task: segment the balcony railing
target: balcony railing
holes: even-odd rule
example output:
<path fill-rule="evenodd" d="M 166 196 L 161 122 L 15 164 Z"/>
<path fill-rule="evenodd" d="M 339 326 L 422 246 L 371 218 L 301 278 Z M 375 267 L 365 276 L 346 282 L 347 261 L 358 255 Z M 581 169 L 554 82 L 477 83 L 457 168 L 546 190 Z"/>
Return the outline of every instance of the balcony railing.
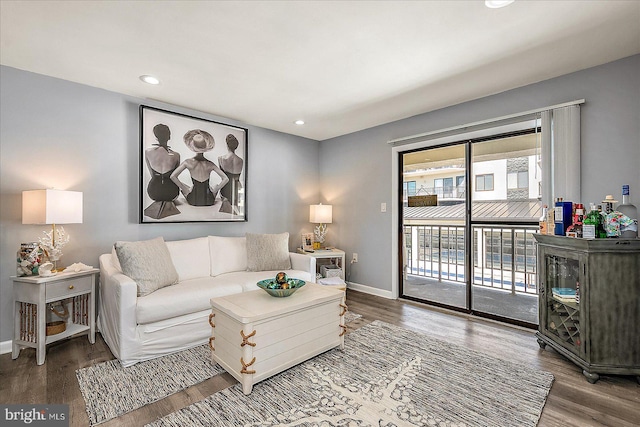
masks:
<path fill-rule="evenodd" d="M 488 287 L 509 290 L 513 293 L 537 294 L 536 278 L 536 249 L 533 234 L 537 233 L 538 228 L 534 225 L 511 226 L 499 225 L 491 226 L 472 226 L 473 246 L 473 273 L 472 284 Z M 465 227 L 441 225 L 404 225 L 406 273 L 435 279 L 466 283 L 465 270 Z"/>
<path fill-rule="evenodd" d="M 466 190 L 465 186 L 462 185 L 457 187 L 421 187 L 413 192 L 403 191 L 403 197 L 406 202 L 408 196 L 416 196 L 433 195 L 437 195 L 439 200 L 444 198 L 445 199 L 465 199 Z"/>

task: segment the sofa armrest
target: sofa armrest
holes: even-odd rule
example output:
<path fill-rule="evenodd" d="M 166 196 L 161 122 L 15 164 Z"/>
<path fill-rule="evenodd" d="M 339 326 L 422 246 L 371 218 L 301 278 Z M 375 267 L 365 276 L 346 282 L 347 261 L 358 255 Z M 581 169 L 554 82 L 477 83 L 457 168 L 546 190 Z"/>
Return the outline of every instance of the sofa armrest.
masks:
<path fill-rule="evenodd" d="M 290 252 L 290 258 L 293 271 L 294 270 L 299 270 L 303 271 L 308 272 L 312 281 L 315 282 L 316 278 L 316 260 L 315 258 L 305 254 Z"/>
<path fill-rule="evenodd" d="M 135 350 L 131 347 L 136 345 L 135 335 L 136 323 L 137 285 L 132 279 L 122 273 L 112 262 L 112 254 L 104 254 L 99 257 L 101 274 L 100 275 L 100 283 L 98 317 L 98 326 L 100 331 L 111 350 L 118 359 L 126 359 L 131 352 Z"/>

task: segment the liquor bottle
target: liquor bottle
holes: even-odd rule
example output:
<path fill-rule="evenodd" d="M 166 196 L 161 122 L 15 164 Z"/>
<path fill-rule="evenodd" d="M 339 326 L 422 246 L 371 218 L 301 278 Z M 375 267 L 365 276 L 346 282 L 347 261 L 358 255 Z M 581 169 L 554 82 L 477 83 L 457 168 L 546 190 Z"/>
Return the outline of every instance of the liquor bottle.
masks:
<path fill-rule="evenodd" d="M 631 226 L 626 228 L 622 233 L 621 237 L 626 238 L 634 238 L 638 236 L 637 228 L 638 214 L 637 208 L 630 201 L 630 196 L 629 185 L 622 185 L 622 203 L 618 206 L 617 211 L 623 214 L 636 222 Z"/>
<path fill-rule="evenodd" d="M 595 215 L 599 216 L 599 212 L 595 209 L 595 204 L 591 203 L 589 211 L 584 219 L 583 224 L 582 230 L 583 234 L 583 238 L 590 239 L 594 239 L 598 237 L 597 234 L 598 219 Z"/>
<path fill-rule="evenodd" d="M 596 230 L 598 238 L 606 238 L 607 236 L 606 231 L 604 225 L 604 215 L 605 215 L 602 208 L 602 205 L 598 205 L 596 206 L 598 213 L 597 217 L 598 223 L 598 225 Z"/>
<path fill-rule="evenodd" d="M 581 238 L 583 237 L 583 227 L 584 211 L 584 207 L 580 202 L 575 205 L 575 211 L 573 217 L 573 221 L 571 225 L 567 227 L 566 234 L 567 236 Z"/>
<path fill-rule="evenodd" d="M 542 214 L 539 220 L 539 234 L 543 234 L 544 235 L 549 234 L 547 227 L 548 210 L 548 206 L 545 204 L 543 207 Z"/>
<path fill-rule="evenodd" d="M 554 212 L 554 222 L 555 220 L 554 234 L 560 236 L 565 236 L 566 228 L 572 224 L 572 202 L 566 202 L 561 198 L 557 198 L 555 203 Z"/>
<path fill-rule="evenodd" d="M 574 219 L 574 229 L 577 234 L 578 239 L 583 237 L 583 222 L 585 213 L 584 212 L 584 205 L 580 203 L 576 205 L 576 209 Z"/>
<path fill-rule="evenodd" d="M 548 209 L 547 218 L 547 226 L 546 230 L 548 235 L 554 235 L 555 219 L 555 215 L 553 207 Z"/>

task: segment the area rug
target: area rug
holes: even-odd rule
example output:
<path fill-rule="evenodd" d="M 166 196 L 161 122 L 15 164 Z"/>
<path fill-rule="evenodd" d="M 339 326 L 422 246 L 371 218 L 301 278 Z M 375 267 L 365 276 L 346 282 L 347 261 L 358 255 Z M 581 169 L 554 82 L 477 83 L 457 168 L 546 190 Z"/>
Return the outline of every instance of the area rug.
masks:
<path fill-rule="evenodd" d="M 151 427 L 228 426 L 445 426 L 452 427 L 489 426 L 493 427 L 536 426 L 554 378 L 550 373 L 535 370 L 523 365 L 499 359 L 385 323 L 376 321 L 348 334 L 345 339 L 345 350 L 332 350 L 256 385 L 249 396 L 243 395 L 241 386 L 237 384 L 147 425 Z"/>
<path fill-rule="evenodd" d="M 154 402 L 223 372 L 222 368 L 211 361 L 211 352 L 206 344 L 188 350 L 136 364 L 124 369 L 116 359 L 78 370 L 76 374 L 85 403 L 89 421 L 92 426 L 119 416 L 150 403 Z"/>
<path fill-rule="evenodd" d="M 211 353 L 208 345 L 203 345 L 188 350 L 163 357 L 139 363 L 124 369 L 116 359 L 78 370 L 76 375 L 85 403 L 90 425 L 94 426 L 164 398 L 184 389 L 202 382 L 224 371 L 221 367 L 211 361 Z M 348 311 L 345 315 L 345 323 L 351 322 L 363 316 Z"/>

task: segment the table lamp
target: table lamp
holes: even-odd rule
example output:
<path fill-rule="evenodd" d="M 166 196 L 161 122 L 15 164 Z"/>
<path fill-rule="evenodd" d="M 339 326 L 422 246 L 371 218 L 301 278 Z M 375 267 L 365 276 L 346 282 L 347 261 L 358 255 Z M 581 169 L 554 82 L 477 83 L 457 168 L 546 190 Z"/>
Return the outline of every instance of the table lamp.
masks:
<path fill-rule="evenodd" d="M 43 224 L 52 225 L 52 231 L 44 232 L 45 236 L 39 240 L 40 246 L 46 251 L 49 258 L 55 265 L 62 255 L 62 248 L 70 239 L 62 227 L 56 228 L 56 224 L 83 223 L 83 196 L 82 192 L 47 189 L 45 190 L 22 191 L 22 224 Z"/>
<path fill-rule="evenodd" d="M 310 209 L 309 222 L 318 224 L 315 229 L 314 233 L 316 237 L 316 241 L 320 244 L 320 246 L 324 243 L 327 230 L 327 224 L 332 222 L 332 205 L 322 205 L 321 203 L 316 205 L 310 205 Z"/>

